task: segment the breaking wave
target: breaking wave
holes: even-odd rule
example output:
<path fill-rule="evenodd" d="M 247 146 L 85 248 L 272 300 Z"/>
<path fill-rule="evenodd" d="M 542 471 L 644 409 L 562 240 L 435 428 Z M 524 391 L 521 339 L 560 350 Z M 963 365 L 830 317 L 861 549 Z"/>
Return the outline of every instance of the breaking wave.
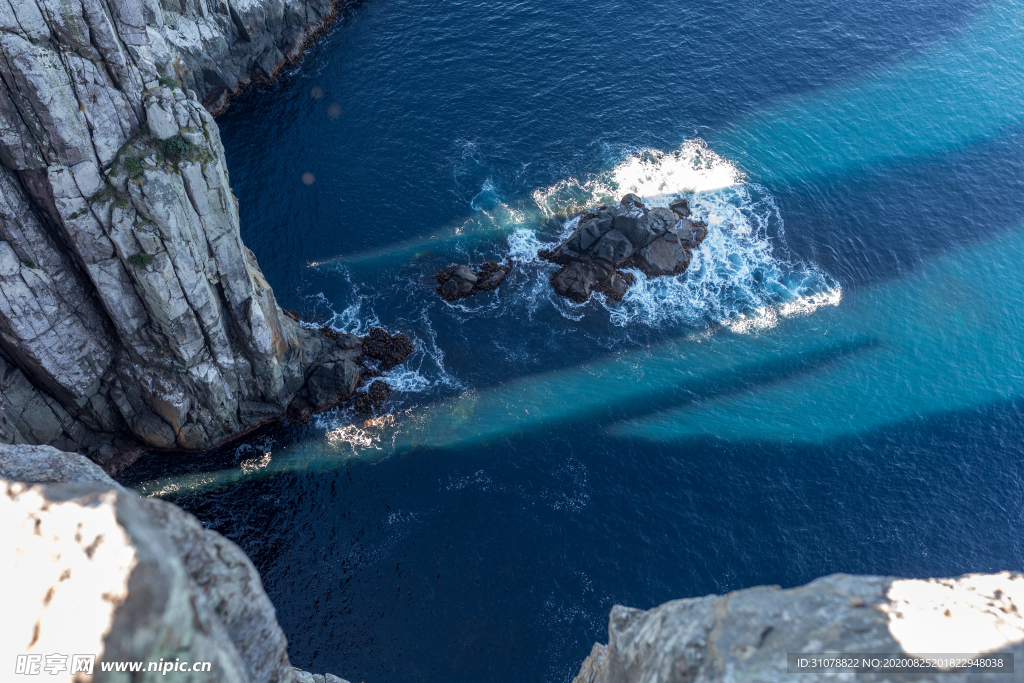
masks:
<path fill-rule="evenodd" d="M 708 223 L 708 236 L 693 255 L 688 271 L 680 276 L 648 278 L 635 269 L 636 283 L 618 304 L 597 295 L 585 304 L 574 304 L 551 293 L 548 297 L 563 316 L 578 321 L 587 310 L 604 308 L 615 325 L 680 323 L 691 324 L 722 324 L 740 333 L 774 326 L 780 317 L 811 313 L 819 307 L 839 305 L 842 294 L 839 285 L 816 265 L 791 257 L 786 245 L 783 219 L 773 198 L 762 186 L 746 182 L 744 174 L 732 163 L 713 152 L 700 140 L 686 142 L 677 151 L 636 150 L 608 171 L 580 181 L 568 179 L 533 193 L 533 201 L 549 220 L 536 230 L 521 226 L 509 235 L 507 257 L 536 270 L 544 285 L 554 266 L 538 260 L 537 250 L 551 247 L 570 233 L 579 219 L 558 222 L 560 217 L 603 202 L 614 202 L 630 191 L 642 197 L 649 206 L 667 206 L 672 199 L 683 195 L 689 199 L 694 216 Z M 551 290 L 527 285 L 524 293 L 535 306 L 535 298 Z"/>

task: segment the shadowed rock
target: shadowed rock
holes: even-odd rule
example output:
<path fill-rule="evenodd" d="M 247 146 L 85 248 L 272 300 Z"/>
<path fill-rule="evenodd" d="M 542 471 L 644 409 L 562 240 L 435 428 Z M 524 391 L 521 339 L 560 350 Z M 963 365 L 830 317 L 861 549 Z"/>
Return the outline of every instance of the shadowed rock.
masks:
<path fill-rule="evenodd" d="M 450 302 L 469 297 L 482 291 L 490 291 L 496 289 L 503 281 L 511 269 L 511 265 L 500 264 L 492 260 L 484 263 L 474 273 L 468 265 L 453 264 L 435 274 L 434 278 L 439 284 L 436 291 L 441 297 Z"/>
<path fill-rule="evenodd" d="M 576 228 L 567 239 L 553 249 L 539 252 L 541 257 L 563 266 L 550 280 L 556 292 L 579 303 L 586 301 L 594 291 L 619 301 L 634 281 L 633 275 L 618 271 L 623 268 L 637 268 L 650 277 L 682 274 L 688 267 L 693 249 L 698 247 L 707 234 L 706 225 L 690 219 L 690 209 L 687 200 L 682 198 L 673 201 L 668 209 L 661 207 L 647 208 L 636 194 L 626 194 L 618 206 L 601 205 L 582 214 Z"/>
<path fill-rule="evenodd" d="M 373 328 L 366 337 L 362 338 L 362 355 L 375 362 L 377 370 L 384 372 L 388 371 L 402 363 L 413 350 L 413 345 L 407 336 L 401 333 L 390 335 L 384 330 L 380 328 Z"/>
<path fill-rule="evenodd" d="M 391 387 L 386 382 L 379 380 L 374 380 L 370 385 L 365 393 L 358 394 L 355 399 L 354 404 L 355 411 L 359 414 L 364 415 L 376 413 L 382 410 L 386 400 L 392 393 Z"/>

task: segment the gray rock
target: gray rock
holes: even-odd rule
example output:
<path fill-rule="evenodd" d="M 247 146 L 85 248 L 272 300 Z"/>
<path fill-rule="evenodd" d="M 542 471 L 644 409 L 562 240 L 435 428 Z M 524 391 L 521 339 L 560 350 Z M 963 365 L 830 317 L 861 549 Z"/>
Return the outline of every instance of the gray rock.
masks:
<path fill-rule="evenodd" d="M 668 233 L 654 240 L 639 252 L 639 266 L 648 276 L 657 276 L 672 275 L 682 273 L 688 265 L 690 260 L 690 251 L 675 233 Z"/>
<path fill-rule="evenodd" d="M 433 277 L 439 284 L 436 291 L 441 297 L 450 302 L 469 297 L 482 291 L 490 291 L 496 289 L 504 280 L 511 269 L 511 265 L 503 265 L 493 261 L 487 261 L 475 272 L 466 264 L 453 264 L 448 267 L 437 272 Z"/>
<path fill-rule="evenodd" d="M 634 246 L 628 238 L 620 231 L 615 228 L 605 233 L 589 250 L 593 258 L 603 260 L 611 264 L 621 264 L 633 254 Z M 615 223 L 619 223 L 618 216 Z"/>
<path fill-rule="evenodd" d="M 577 261 L 570 263 L 553 276 L 552 283 L 557 293 L 579 303 L 588 300 L 598 282 L 595 269 L 592 264 Z"/>
<path fill-rule="evenodd" d="M 157 139 L 166 139 L 178 134 L 178 125 L 172 113 L 168 112 L 163 104 L 164 100 L 154 96 L 147 106 L 146 111 L 149 130 Z"/>
<path fill-rule="evenodd" d="M 240 241 L 237 201 L 232 194 L 217 125 L 198 98 L 224 101 L 226 91 L 250 82 L 249 68 L 274 72 L 284 58 L 280 45 L 299 52 L 305 39 L 334 16 L 331 0 L 256 0 L 213 5 L 152 0 L 83 0 L 69 4 L 48 0 L 24 0 L 0 12 L 0 166 L 0 328 L 4 334 L 6 391 L 0 399 L 0 442 L 53 443 L 98 454 L 126 437 L 162 447 L 205 448 L 268 418 L 267 406 L 286 407 L 302 388 L 322 350 L 323 338 L 281 311 L 252 254 Z M 202 423 L 178 415 L 182 410 L 204 416 Z"/>
<path fill-rule="evenodd" d="M 348 683 L 350 682 L 332 674 L 314 674 L 295 668 L 293 670 L 295 677 L 294 679 L 295 683 Z"/>
<path fill-rule="evenodd" d="M 337 340 L 337 345 L 342 349 L 350 350 L 359 348 L 361 341 L 357 335 L 344 333 L 346 334 L 340 334 Z"/>
<path fill-rule="evenodd" d="M 573 683 L 695 683 L 796 680 L 812 682 L 854 680 L 854 673 L 812 673 L 787 675 L 787 653 L 961 653 L 1012 652 L 1018 660 L 1024 652 L 1024 617 L 1018 607 L 1024 600 L 1024 575 L 1005 572 L 993 575 L 969 575 L 954 579 L 912 580 L 865 576 L 833 575 L 790 590 L 762 586 L 720 595 L 674 601 L 646 611 L 616 605 L 610 614 L 608 646 L 595 645 Z M 940 681 L 948 682 L 1021 680 L 1017 674 L 936 674 L 919 672 L 856 674 L 857 681 Z"/>
<path fill-rule="evenodd" d="M 638 208 L 644 208 L 642 200 L 639 196 L 633 193 L 628 193 L 624 195 L 620 201 L 620 204 L 624 206 L 632 205 Z"/>
<path fill-rule="evenodd" d="M 564 267 L 551 280 L 556 292 L 579 302 L 586 300 L 593 291 L 600 291 L 613 300 L 621 300 L 624 293 L 633 282 L 633 278 L 619 273 L 619 269 L 637 267 L 650 277 L 682 274 L 689 264 L 692 250 L 696 249 L 707 234 L 705 224 L 681 218 L 676 211 L 661 207 L 647 208 L 636 194 L 628 194 L 615 206 L 602 205 L 586 212 L 580 216 L 576 227 L 567 239 L 550 251 L 541 251 L 540 256 Z M 689 211 L 685 199 L 672 203 L 677 209 Z"/>
<path fill-rule="evenodd" d="M 122 488 L 93 462 L 77 454 L 63 452 L 50 446 L 20 445 L 0 446 L 0 479 L 23 482 L 29 485 L 43 483 L 79 483 L 92 482 L 118 489 Z"/>
<path fill-rule="evenodd" d="M 685 198 L 679 198 L 672 201 L 669 205 L 669 209 L 680 217 L 689 217 L 691 214 L 691 209 L 688 200 Z"/>
<path fill-rule="evenodd" d="M 346 359 L 332 362 L 326 362 L 317 366 L 307 383 L 310 400 L 316 410 L 323 410 L 351 396 L 358 385 L 360 378 L 360 372 L 358 366 L 351 360 Z"/>
<path fill-rule="evenodd" d="M 5 631 L 16 654 L 100 653 L 103 660 L 157 661 L 162 658 L 213 662 L 209 675 L 194 680 L 240 683 L 286 683 L 305 679 L 289 664 L 285 638 L 256 570 L 240 548 L 172 504 L 153 498 L 144 499 L 122 488 L 82 456 L 44 447 L 0 447 L 0 514 L 7 534 L 0 555 L 8 579 L 19 587 L 6 604 L 13 611 L 5 616 Z M 322 675 L 311 680 L 340 681 L 337 677 Z"/>

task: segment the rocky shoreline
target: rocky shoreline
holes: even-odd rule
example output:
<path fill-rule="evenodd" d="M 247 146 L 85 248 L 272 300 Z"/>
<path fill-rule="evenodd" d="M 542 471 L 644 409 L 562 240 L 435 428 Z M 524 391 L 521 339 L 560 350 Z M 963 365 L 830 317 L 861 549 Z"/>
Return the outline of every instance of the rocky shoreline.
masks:
<path fill-rule="evenodd" d="M 951 683 L 1020 681 L 1020 674 L 974 671 L 944 672 L 909 666 L 905 670 L 885 672 L 819 671 L 789 672 L 791 653 L 813 659 L 813 653 L 831 653 L 852 658 L 857 653 L 875 653 L 903 660 L 954 652 L 966 657 L 1009 652 L 1017 663 L 1024 654 L 1024 574 L 1005 572 L 997 574 L 973 574 L 951 579 L 913 579 L 835 574 L 786 591 L 776 586 L 761 586 L 718 595 L 672 601 L 646 611 L 616 605 L 610 613 L 607 644 L 596 643 L 572 683 L 710 683 L 796 680 L 814 683 L 825 681 L 869 681 L 873 683 Z"/>
<path fill-rule="evenodd" d="M 314 395 L 313 410 L 331 404 L 330 391 L 351 388 L 334 374 L 346 367 L 332 338 L 304 326 L 279 306 L 252 253 L 240 241 L 238 212 L 216 123 L 210 114 L 251 81 L 271 78 L 337 16 L 339 5 L 331 0 L 262 0 L 244 3 L 203 0 L 95 0 L 68 5 L 51 0 L 29 0 L 0 8 L 0 194 L 0 443 L 50 444 L 85 453 L 110 467 L 119 466 L 138 446 L 202 451 L 286 415 L 293 403 Z"/>

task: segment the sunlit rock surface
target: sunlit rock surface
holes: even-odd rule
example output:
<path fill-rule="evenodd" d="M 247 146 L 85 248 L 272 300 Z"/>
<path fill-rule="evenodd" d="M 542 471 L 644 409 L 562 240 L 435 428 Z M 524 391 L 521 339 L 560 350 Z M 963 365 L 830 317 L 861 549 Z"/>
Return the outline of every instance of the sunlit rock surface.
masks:
<path fill-rule="evenodd" d="M 50 447 L 0 446 L 0 526 L 6 535 L 0 553 L 8 584 L 17 587 L 5 596 L 0 656 L 13 667 L 18 654 L 96 654 L 99 658 L 94 665 L 95 680 L 129 680 L 100 672 L 100 662 L 131 661 L 211 662 L 210 672 L 175 673 L 176 680 L 275 683 L 305 682 L 338 683 L 341 678 L 310 675 L 293 669 L 288 659 L 285 639 L 256 570 L 240 548 L 172 504 L 156 499 L 144 499 L 122 488 L 81 455 L 60 452 Z M 73 680 L 69 671 L 60 680 Z"/>
<path fill-rule="evenodd" d="M 0 443 L 46 443 L 89 452 L 102 461 L 135 441 L 155 447 L 205 448 L 283 411 L 304 384 L 309 367 L 331 347 L 317 333 L 304 329 L 279 307 L 254 258 L 240 240 L 237 201 L 232 193 L 217 126 L 207 109 L 221 107 L 227 94 L 256 77 L 270 76 L 334 15 L 332 0 L 83 0 L 23 0 L 0 3 L 0 325 Z"/>
<path fill-rule="evenodd" d="M 756 587 L 723 595 L 672 601 L 646 611 L 616 605 L 610 615 L 608 645 L 596 644 L 573 683 L 666 683 L 734 681 L 894 681 L 978 682 L 1020 681 L 1024 650 L 1024 575 L 1006 572 L 992 575 L 976 574 L 950 579 L 913 580 L 836 574 L 787 591 L 774 586 Z M 787 653 L 832 653 L 981 654 L 995 652 L 1014 653 L 1016 673 L 787 673 Z"/>

